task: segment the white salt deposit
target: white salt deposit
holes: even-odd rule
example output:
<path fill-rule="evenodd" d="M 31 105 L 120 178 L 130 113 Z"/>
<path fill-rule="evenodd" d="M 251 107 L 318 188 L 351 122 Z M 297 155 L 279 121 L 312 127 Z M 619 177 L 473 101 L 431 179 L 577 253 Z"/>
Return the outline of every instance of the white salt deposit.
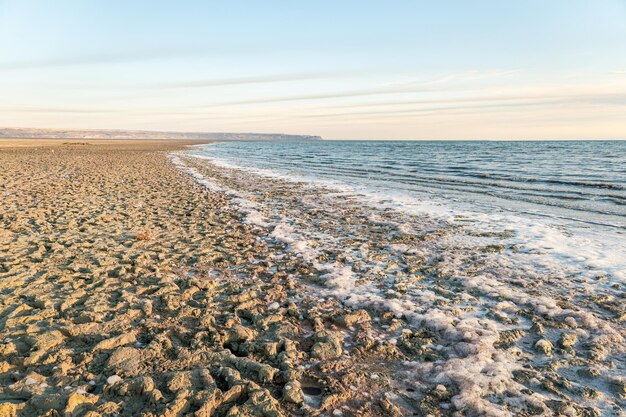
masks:
<path fill-rule="evenodd" d="M 173 162 L 210 190 L 232 196 L 228 203 L 246 215 L 246 222 L 266 228 L 270 239 L 283 244 L 287 252 L 296 254 L 319 271 L 323 288 L 310 287 L 322 297 L 334 296 L 347 305 L 390 312 L 406 321 L 411 329 L 431 331 L 438 343 L 430 347 L 441 355 L 437 361 L 405 361 L 405 372 L 396 378 L 440 390 L 452 385 L 459 391 L 452 397 L 450 407 L 469 411 L 470 415 L 497 416 L 513 415 L 508 408 L 528 408 L 559 397 L 541 388 L 540 373 L 523 384 L 514 377 L 515 372 L 545 365 L 546 354 L 555 347 L 562 331 L 556 324 L 575 331 L 581 341 L 578 346 L 600 346 L 595 351 L 609 359 L 596 363 L 603 380 L 592 384 L 605 395 L 584 401 L 606 411 L 610 409 L 608 381 L 625 372 L 626 330 L 594 302 L 597 294 L 615 298 L 619 293 L 615 286 L 623 283 L 626 259 L 617 257 L 615 249 L 603 254 L 603 246 L 566 235 L 561 231 L 512 216 L 486 216 L 479 214 L 430 211 L 426 218 L 422 209 L 395 203 L 396 212 L 382 210 L 390 205 L 374 198 L 372 208 L 358 196 L 321 190 L 308 184 L 285 182 L 281 176 L 258 177 L 249 180 L 241 172 L 221 163 L 217 175 L 209 178 L 187 165 L 193 162 L 172 157 Z M 497 347 L 506 331 L 522 331 L 521 342 L 506 349 Z M 259 189 L 274 190 L 277 185 L 292 192 L 260 200 L 253 195 Z M 412 272 L 394 266 L 414 257 L 424 266 Z M 552 327 L 541 337 L 535 334 L 536 321 Z M 220 183 L 221 176 L 238 185 L 236 191 Z M 401 329 L 397 334 L 380 335 L 381 340 L 395 340 L 403 334 Z M 581 393 L 585 385 L 573 380 L 574 389 Z M 405 238 L 406 242 L 394 241 L 395 236 Z M 468 217 L 475 222 L 456 221 Z M 426 239 L 415 239 L 426 231 Z"/>

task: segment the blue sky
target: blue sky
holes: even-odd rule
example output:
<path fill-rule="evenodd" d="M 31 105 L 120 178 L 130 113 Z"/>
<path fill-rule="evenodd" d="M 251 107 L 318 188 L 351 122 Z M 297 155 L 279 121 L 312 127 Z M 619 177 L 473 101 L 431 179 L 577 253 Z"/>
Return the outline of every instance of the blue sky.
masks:
<path fill-rule="evenodd" d="M 626 0 L 555 0 L 325 1 L 303 2 L 285 1 L 140 1 L 0 0 L 0 126 L 18 127 L 107 128 L 196 131 L 243 131 L 317 134 L 329 138 L 416 139 L 473 138 L 535 139 L 584 138 L 626 138 Z"/>

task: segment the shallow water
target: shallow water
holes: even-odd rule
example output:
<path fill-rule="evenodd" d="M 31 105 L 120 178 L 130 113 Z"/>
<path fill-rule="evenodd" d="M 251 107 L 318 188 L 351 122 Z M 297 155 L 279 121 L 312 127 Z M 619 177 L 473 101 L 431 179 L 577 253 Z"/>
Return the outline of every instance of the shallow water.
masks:
<path fill-rule="evenodd" d="M 172 160 L 210 191 L 224 193 L 231 207 L 242 212 L 242 217 L 277 254 L 276 259 L 296 256 L 306 267 L 293 275 L 309 295 L 320 299 L 338 299 L 345 307 L 390 313 L 403 323 L 400 328 L 373 324 L 371 335 L 380 345 L 397 345 L 406 358 L 393 369 L 395 387 L 411 387 L 411 399 L 433 401 L 444 410 L 469 410 L 468 415 L 515 416 L 520 409 L 535 410 L 546 407 L 556 412 L 565 405 L 561 399 L 574 403 L 580 412 L 592 412 L 590 405 L 610 416 L 623 406 L 613 387 L 620 384 L 625 371 L 626 331 L 623 325 L 624 267 L 624 241 L 620 227 L 542 216 L 533 216 L 521 211 L 487 209 L 470 201 L 419 199 L 417 194 L 376 188 L 344 177 L 315 175 L 254 166 L 246 159 L 216 157 L 222 147 L 253 148 L 259 144 L 216 144 L 175 156 Z M 455 391 L 450 404 L 434 399 L 432 392 L 441 383 Z M 562 339 L 577 336 L 574 348 L 564 346 Z M 278 148 L 298 146 L 294 144 L 270 144 Z M 565 392 L 552 388 L 554 384 L 565 387 Z"/>
<path fill-rule="evenodd" d="M 316 142 L 235 142 L 204 146 L 193 152 L 223 166 L 243 168 L 262 174 L 332 186 L 340 190 L 360 193 L 368 203 L 373 203 L 416 214 L 426 214 L 477 225 L 481 229 L 499 229 L 504 225 L 515 232 L 521 241 L 537 250 L 550 250 L 554 256 L 601 270 L 623 279 L 626 267 L 626 141 L 495 142 L 491 141 L 438 141 L 416 142 L 386 141 L 320 141 Z"/>
<path fill-rule="evenodd" d="M 600 223 L 621 228 L 626 228 L 626 142 L 427 142 L 372 142 L 324 141 L 318 142 L 262 143 L 224 143 L 207 149 L 208 154 L 223 161 L 243 166 L 267 169 L 283 174 L 335 180 L 377 191 L 393 192 L 418 199 L 464 203 L 486 210 L 503 210 L 566 218 L 574 221 L 593 224 Z"/>

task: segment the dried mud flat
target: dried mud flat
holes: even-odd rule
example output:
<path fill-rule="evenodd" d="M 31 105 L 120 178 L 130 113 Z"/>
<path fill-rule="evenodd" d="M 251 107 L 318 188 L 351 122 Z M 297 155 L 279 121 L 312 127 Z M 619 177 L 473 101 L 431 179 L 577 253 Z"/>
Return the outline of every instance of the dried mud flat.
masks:
<path fill-rule="evenodd" d="M 331 198 L 330 193 L 299 188 L 285 183 L 242 176 L 177 153 L 181 144 L 87 144 L 0 148 L 0 416 L 277 416 L 300 415 L 366 416 L 531 415 L 620 415 L 626 388 L 620 374 L 624 351 L 623 286 L 599 286 L 593 295 L 571 289 L 571 299 L 549 289 L 564 282 L 556 278 L 530 285 L 517 276 L 509 276 L 505 292 L 491 275 L 477 280 L 450 277 L 476 275 L 506 269 L 489 255 L 504 249 L 499 247 L 465 248 L 441 257 L 437 246 L 459 231 L 424 222 L 422 231 L 407 231 L 402 220 L 382 210 L 375 218 L 349 199 L 331 204 L 326 212 L 313 203 Z M 341 236 L 341 240 L 297 240 L 296 229 L 306 234 L 307 226 L 326 237 Z"/>

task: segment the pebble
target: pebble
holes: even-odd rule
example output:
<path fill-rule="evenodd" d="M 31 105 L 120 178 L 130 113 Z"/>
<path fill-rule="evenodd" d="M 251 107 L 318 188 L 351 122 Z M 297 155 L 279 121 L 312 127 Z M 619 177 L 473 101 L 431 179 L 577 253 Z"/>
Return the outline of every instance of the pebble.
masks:
<path fill-rule="evenodd" d="M 112 385 L 120 381 L 122 381 L 122 379 L 120 376 L 116 375 L 113 375 L 107 378 L 107 383 L 110 385 Z"/>

